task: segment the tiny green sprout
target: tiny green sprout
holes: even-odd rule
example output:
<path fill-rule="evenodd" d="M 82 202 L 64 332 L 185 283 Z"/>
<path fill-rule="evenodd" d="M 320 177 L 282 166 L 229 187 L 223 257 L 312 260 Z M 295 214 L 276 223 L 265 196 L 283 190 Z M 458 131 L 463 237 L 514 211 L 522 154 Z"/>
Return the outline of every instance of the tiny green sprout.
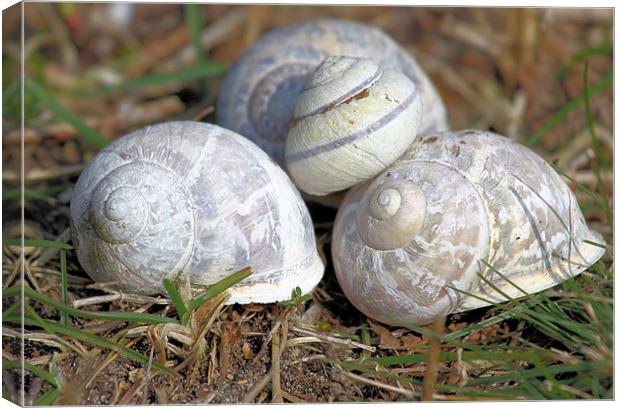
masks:
<path fill-rule="evenodd" d="M 278 302 L 278 305 L 286 308 L 290 308 L 297 307 L 300 311 L 305 302 L 310 298 L 310 293 L 303 295 L 300 287 L 296 287 L 293 291 L 292 289 L 291 300 L 284 301 Z"/>

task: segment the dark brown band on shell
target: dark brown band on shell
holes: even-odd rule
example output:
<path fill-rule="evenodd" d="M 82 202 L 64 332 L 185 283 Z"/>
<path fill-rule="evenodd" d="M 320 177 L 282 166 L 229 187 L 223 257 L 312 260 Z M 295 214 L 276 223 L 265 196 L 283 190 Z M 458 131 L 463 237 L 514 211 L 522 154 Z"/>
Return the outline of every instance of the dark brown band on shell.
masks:
<path fill-rule="evenodd" d="M 377 66 L 377 70 L 370 76 L 353 88 L 331 101 L 306 114 L 294 117 L 295 122 L 301 120 L 307 117 L 328 111 L 339 105 L 355 98 L 359 94 L 366 90 L 381 78 L 383 74 L 383 70 Z M 325 82 L 328 83 L 332 80 Z"/>

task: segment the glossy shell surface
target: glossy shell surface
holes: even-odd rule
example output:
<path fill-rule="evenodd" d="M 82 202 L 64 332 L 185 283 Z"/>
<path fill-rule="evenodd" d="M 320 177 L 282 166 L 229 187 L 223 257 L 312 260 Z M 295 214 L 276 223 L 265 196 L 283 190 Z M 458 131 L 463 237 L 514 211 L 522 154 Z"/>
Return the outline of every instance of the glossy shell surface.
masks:
<path fill-rule="evenodd" d="M 479 273 L 507 295 L 516 298 L 524 295 L 515 285 L 530 293 L 541 291 L 579 274 L 602 256 L 605 250 L 586 241 L 604 244 L 601 236 L 588 228 L 573 193 L 551 166 L 529 149 L 493 133 L 469 130 L 426 135 L 418 138 L 402 157 L 375 180 L 353 188 L 348 194 L 337 215 L 332 248 L 337 278 L 344 292 L 353 304 L 370 317 L 394 325 L 430 323 L 438 314 L 469 310 L 505 301 L 505 297 L 479 278 Z M 389 224 L 391 215 L 400 217 L 398 224 L 410 222 L 413 226 L 396 228 Z M 389 243 L 378 248 L 374 240 L 380 240 L 382 233 L 389 236 Z M 401 201 L 408 214 L 398 214 Z M 480 299 L 462 293 L 472 293 Z"/>
<path fill-rule="evenodd" d="M 290 298 L 292 289 L 299 286 L 305 294 L 317 284 L 323 273 L 323 263 L 317 253 L 312 223 L 305 205 L 289 178 L 268 156 L 250 141 L 232 132 L 213 125 L 195 122 L 172 122 L 147 127 L 116 140 L 98 154 L 82 173 L 75 187 L 71 204 L 71 230 L 79 261 L 89 275 L 96 281 L 118 281 L 125 290 L 141 293 L 162 292 L 162 278 L 174 278 L 181 272 L 188 274 L 192 284 L 209 285 L 249 265 L 254 273 L 231 289 L 229 303 L 271 302 Z"/>
<path fill-rule="evenodd" d="M 279 162 L 283 164 L 284 142 L 292 120 L 297 99 L 308 77 L 327 56 L 343 56 L 372 59 L 380 66 L 402 72 L 413 81 L 420 92 L 424 108 L 420 133 L 448 130 L 448 126 L 443 102 L 429 79 L 412 57 L 387 35 L 378 29 L 364 24 L 327 18 L 274 30 L 264 35 L 241 56 L 228 73 L 221 90 L 216 109 L 217 124 L 248 137 Z"/>
<path fill-rule="evenodd" d="M 285 143 L 285 159 L 288 172 L 295 183 L 301 190 L 314 195 L 323 195 L 348 188 L 360 182 L 373 178 L 404 153 L 417 135 L 422 115 L 422 104 L 420 95 L 414 83 L 400 72 L 381 68 L 371 60 L 346 57 L 328 57 L 317 69 L 307 82 L 297 102 L 293 123 Z"/>

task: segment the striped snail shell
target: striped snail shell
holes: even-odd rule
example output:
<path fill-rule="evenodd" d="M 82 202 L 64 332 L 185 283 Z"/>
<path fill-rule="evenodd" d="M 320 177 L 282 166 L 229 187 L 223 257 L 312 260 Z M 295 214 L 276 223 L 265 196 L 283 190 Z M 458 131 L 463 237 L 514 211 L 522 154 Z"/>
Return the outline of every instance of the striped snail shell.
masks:
<path fill-rule="evenodd" d="M 514 298 L 522 296 L 522 291 L 536 293 L 577 275 L 598 260 L 604 253 L 602 237 L 589 229 L 572 192 L 550 165 L 530 150 L 497 134 L 472 130 L 419 136 L 402 157 L 374 180 L 357 186 L 349 191 L 337 215 L 332 247 L 336 276 L 346 296 L 362 312 L 375 319 L 392 325 L 427 324 L 442 314 L 469 310 L 508 300 L 500 292 Z"/>
<path fill-rule="evenodd" d="M 313 226 L 304 202 L 288 177 L 266 154 L 246 138 L 216 126 L 197 122 L 171 122 L 144 128 L 116 140 L 98 154 L 81 174 L 75 187 L 70 207 L 72 236 L 80 264 L 95 281 L 117 281 L 124 290 L 140 293 L 161 293 L 163 278 L 174 278 L 181 273 L 188 274 L 192 284 L 210 285 L 235 272 L 249 266 L 253 272 L 251 276 L 231 288 L 228 303 L 266 303 L 290 298 L 292 290 L 299 286 L 304 293 L 310 291 L 322 277 L 324 266 L 316 250 Z"/>
<path fill-rule="evenodd" d="M 422 102 L 417 87 L 410 79 L 400 72 L 382 68 L 369 59 L 333 56 L 326 58 L 308 80 L 296 104 L 293 123 L 285 143 L 285 158 L 288 171 L 295 184 L 302 190 L 313 195 L 323 195 L 348 188 L 360 182 L 373 178 L 403 154 L 417 135 L 422 116 Z"/>
<path fill-rule="evenodd" d="M 220 126 L 230 129 L 249 138 L 276 160 L 280 165 L 284 163 L 284 142 L 293 118 L 295 104 L 308 78 L 325 58 L 331 56 L 343 56 L 373 59 L 379 66 L 401 72 L 415 83 L 423 101 L 424 112 L 420 129 L 421 133 L 448 130 L 445 108 L 441 99 L 430 80 L 412 57 L 390 37 L 378 29 L 359 23 L 329 18 L 325 18 L 271 31 L 263 36 L 246 51 L 242 55 L 227 74 L 216 106 L 217 122 Z"/>

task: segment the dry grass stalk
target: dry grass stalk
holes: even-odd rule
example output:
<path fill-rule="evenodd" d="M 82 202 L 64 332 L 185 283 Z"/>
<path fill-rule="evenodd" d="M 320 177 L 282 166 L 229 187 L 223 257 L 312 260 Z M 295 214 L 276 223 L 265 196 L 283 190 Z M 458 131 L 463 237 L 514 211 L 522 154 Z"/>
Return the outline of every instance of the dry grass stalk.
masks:
<path fill-rule="evenodd" d="M 293 326 L 292 330 L 298 333 L 304 334 L 318 339 L 324 342 L 329 343 L 340 345 L 345 345 L 351 348 L 360 348 L 371 352 L 375 352 L 376 348 L 372 346 L 366 345 L 362 343 L 357 342 L 350 339 L 342 338 L 337 337 L 316 332 L 299 327 Z"/>
<path fill-rule="evenodd" d="M 283 403 L 281 386 L 280 371 L 281 370 L 280 363 L 280 336 L 276 333 L 272 340 L 272 376 L 271 380 L 272 386 L 272 402 L 279 403 Z"/>
<path fill-rule="evenodd" d="M 78 308 L 116 301 L 127 302 L 141 304 L 153 304 L 166 305 L 170 303 L 169 299 L 151 297 L 147 296 L 121 293 L 113 293 L 115 294 L 104 295 L 78 299 L 72 302 L 71 306 L 74 308 Z"/>
<path fill-rule="evenodd" d="M 281 390 L 282 396 L 288 401 L 292 403 L 298 403 L 296 404 L 302 403 L 306 403 L 309 401 L 306 401 L 284 390 Z"/>
<path fill-rule="evenodd" d="M 254 403 L 256 398 L 269 382 L 272 376 L 272 369 L 270 369 L 268 373 L 261 378 L 248 392 L 242 399 L 242 403 Z"/>
<path fill-rule="evenodd" d="M 203 52 L 208 53 L 214 46 L 218 44 L 241 27 L 246 20 L 248 15 L 247 9 L 243 8 L 238 8 L 229 12 L 221 18 L 211 23 L 203 30 L 200 41 Z M 175 54 L 165 61 L 160 61 L 158 64 L 163 71 L 172 71 L 190 65 L 195 59 L 195 50 L 192 44 L 188 44 Z"/>
<path fill-rule="evenodd" d="M 181 47 L 189 42 L 190 35 L 186 25 L 180 25 L 175 29 L 164 37 L 156 40 L 149 44 L 141 54 L 142 58 L 126 72 L 131 77 L 138 77 L 155 67 L 159 66 L 159 62 L 173 54 Z"/>
<path fill-rule="evenodd" d="M 151 377 L 151 372 L 154 354 L 154 347 L 151 347 L 151 349 L 148 364 L 146 370 L 146 376 L 143 395 L 142 404 L 142 405 L 146 405 L 148 400 L 148 393 Z"/>
<path fill-rule="evenodd" d="M 32 266 L 38 265 L 42 265 L 46 263 L 53 258 L 56 257 L 60 250 L 57 248 L 45 248 L 41 254 L 41 255 L 32 261 Z M 54 240 L 58 242 L 64 243 L 68 243 L 71 237 L 70 228 L 65 228 L 62 233 L 59 234 Z"/>
<path fill-rule="evenodd" d="M 24 178 L 24 184 L 29 184 L 46 181 L 54 180 L 65 177 L 76 176 L 80 174 L 84 167 L 83 163 L 78 165 L 68 165 L 50 169 L 34 168 L 28 169 Z M 20 182 L 20 178 L 18 173 L 10 170 L 4 170 L 2 176 L 2 180 L 7 183 L 15 184 Z"/>
<path fill-rule="evenodd" d="M 343 369 L 342 373 L 346 376 L 355 380 L 377 387 L 393 392 L 399 393 L 404 395 L 410 399 L 413 399 L 420 396 L 420 393 L 391 385 L 381 382 L 359 375 L 354 374 Z"/>
<path fill-rule="evenodd" d="M 14 330 L 8 327 L 2 327 L 2 334 L 4 336 L 11 337 L 40 343 L 63 351 L 70 349 L 74 351 L 84 358 L 88 357 L 88 352 L 82 347 L 77 346 L 63 339 L 56 335 L 42 332 L 28 332 L 22 333 Z"/>
<path fill-rule="evenodd" d="M 426 371 L 423 381 L 422 394 L 422 401 L 432 401 L 434 397 L 434 388 L 438 373 L 439 357 L 441 342 L 438 337 L 442 335 L 444 329 L 446 316 L 444 314 L 440 314 L 435 320 L 432 327 L 433 332 L 439 336 L 429 340 L 430 346 L 427 354 Z"/>
<path fill-rule="evenodd" d="M 208 105 L 208 106 L 200 111 L 194 115 L 190 118 L 194 121 L 199 121 L 203 119 L 214 111 L 215 109 L 213 105 Z"/>

